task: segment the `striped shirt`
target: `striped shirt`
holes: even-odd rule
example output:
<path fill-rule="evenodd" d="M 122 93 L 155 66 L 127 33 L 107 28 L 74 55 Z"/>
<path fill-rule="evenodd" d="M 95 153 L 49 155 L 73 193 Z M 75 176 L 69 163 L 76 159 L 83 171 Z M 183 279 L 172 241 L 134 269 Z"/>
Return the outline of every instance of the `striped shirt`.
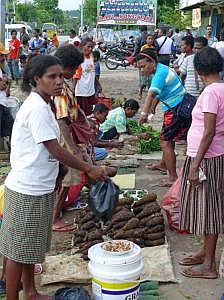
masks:
<path fill-rule="evenodd" d="M 157 99 L 161 101 L 161 102 L 165 102 L 170 108 L 174 108 L 175 107 L 180 103 L 181 103 L 186 93 L 185 89 L 182 84 L 178 76 L 174 70 L 162 64 L 158 63 L 156 69 L 156 71 L 152 79 L 151 86 L 150 84 L 149 91 L 156 93 L 157 97 Z M 170 109 L 164 104 L 162 103 L 162 109 L 164 112 Z"/>
<path fill-rule="evenodd" d="M 196 72 L 194 66 L 194 53 L 193 55 L 187 56 L 184 60 L 179 69 L 182 74 L 186 76 L 184 84 L 186 91 L 193 96 L 195 96 L 197 99 L 204 87 L 204 85 L 198 74 Z"/>

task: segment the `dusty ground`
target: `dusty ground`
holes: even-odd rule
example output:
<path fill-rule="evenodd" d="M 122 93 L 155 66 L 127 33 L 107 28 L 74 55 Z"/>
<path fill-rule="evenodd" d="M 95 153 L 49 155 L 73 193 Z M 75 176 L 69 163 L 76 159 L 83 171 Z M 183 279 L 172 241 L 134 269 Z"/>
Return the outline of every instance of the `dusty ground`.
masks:
<path fill-rule="evenodd" d="M 166 296 L 168 300 L 183 300 L 187 299 L 198 300 L 220 300 L 222 293 L 224 293 L 224 283 L 219 279 L 213 280 L 190 279 L 180 276 L 180 268 L 177 262 L 181 258 L 184 253 L 192 252 L 200 247 L 201 243 L 199 238 L 188 235 L 179 235 L 170 231 L 167 227 L 167 236 L 171 249 L 172 258 L 176 276 L 180 283 L 178 284 L 162 284 L 160 290 Z M 119 69 L 115 71 L 109 71 L 104 68 L 103 67 L 101 79 L 105 94 L 108 96 L 118 97 L 123 96 L 129 98 L 137 98 L 137 91 L 138 87 L 137 76 L 138 76 L 137 71 L 133 68 L 123 69 Z M 167 189 L 158 186 L 158 182 L 165 177 L 159 173 L 146 170 L 144 161 L 136 171 L 136 186 L 139 188 L 145 188 L 158 194 L 158 198 L 161 199 Z M 60 253 L 70 249 L 71 245 L 71 234 L 53 233 L 52 250 L 50 254 Z M 180 168 L 184 160 L 183 153 L 183 147 L 177 148 L 178 156 L 178 167 Z M 153 122 L 153 127 L 160 128 L 162 114 L 158 113 Z M 218 244 L 217 259 L 217 264 L 219 264 L 220 254 L 223 247 L 223 239 L 220 239 Z M 58 289 L 54 286 L 41 288 L 42 291 L 50 291 Z M 71 220 L 75 214 L 71 212 L 66 214 L 66 218 Z"/>

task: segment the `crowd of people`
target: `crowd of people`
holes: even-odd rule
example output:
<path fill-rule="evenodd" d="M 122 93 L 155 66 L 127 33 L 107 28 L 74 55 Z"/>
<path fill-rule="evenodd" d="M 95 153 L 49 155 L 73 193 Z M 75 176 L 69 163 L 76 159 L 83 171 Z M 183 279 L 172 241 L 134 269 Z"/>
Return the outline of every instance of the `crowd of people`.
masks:
<path fill-rule="evenodd" d="M 56 50 L 52 55 L 42 49 L 48 49 L 48 40 L 36 29 L 33 33 L 33 39 L 29 39 L 27 33 L 22 29 L 20 42 L 17 38 L 17 32 L 13 30 L 9 50 L 0 45 L 1 64 L 0 83 L 0 106 L 6 109 L 10 86 L 10 78 L 16 81 L 21 78 L 23 92 L 27 92 L 28 96 L 16 114 L 11 136 L 11 170 L 5 182 L 4 217 L 0 234 L 0 252 L 5 257 L 6 273 L 6 290 L 8 299 L 17 300 L 21 279 L 26 300 L 35 299 L 51 299 L 47 296 L 39 295 L 35 287 L 34 274 L 35 264 L 42 263 L 50 245 L 52 231 L 63 232 L 72 232 L 75 228 L 73 224 L 62 221 L 62 212 L 70 187 L 83 181 L 86 186 L 92 181 L 102 181 L 116 173 L 113 168 L 97 166 L 96 161 L 107 156 L 107 148 L 123 146 L 118 139 L 122 134 L 131 134 L 126 118 L 133 118 L 141 107 L 140 124 L 147 122 L 149 115 L 156 113 L 157 106 L 160 102 L 164 116 L 161 134 L 162 159 L 159 164 L 148 166 L 153 170 L 168 172 L 168 180 L 164 181 L 164 186 L 171 186 L 178 177 L 176 165 L 175 142 L 180 140 L 187 141 L 187 155 L 183 169 L 179 195 L 180 199 L 180 229 L 203 236 L 205 245 L 200 252 L 182 260 L 180 264 L 187 266 L 200 265 L 182 270 L 183 275 L 190 277 L 216 278 L 215 253 L 218 234 L 223 233 L 224 217 L 223 205 L 224 189 L 224 141 L 224 85 L 222 79 L 223 59 L 218 49 L 222 48 L 211 34 L 209 24 L 206 37 L 193 38 L 190 33 L 180 39 L 181 55 L 170 65 L 170 55 L 176 53 L 178 40 L 177 35 L 169 37 L 163 28 L 159 29 L 156 36 L 143 27 L 135 48 L 134 56 L 139 69 L 141 96 L 144 88 L 148 89 L 144 107 L 135 99 L 128 99 L 123 106 L 110 110 L 104 103 L 98 103 L 97 99 L 103 88 L 100 82 L 100 56 L 94 50 L 94 42 L 88 35 L 80 39 L 72 29 L 67 44 L 59 47 L 57 37 L 49 43 L 53 43 Z M 21 77 L 18 62 L 21 52 L 26 59 Z M 8 65 L 10 76 L 6 71 Z"/>

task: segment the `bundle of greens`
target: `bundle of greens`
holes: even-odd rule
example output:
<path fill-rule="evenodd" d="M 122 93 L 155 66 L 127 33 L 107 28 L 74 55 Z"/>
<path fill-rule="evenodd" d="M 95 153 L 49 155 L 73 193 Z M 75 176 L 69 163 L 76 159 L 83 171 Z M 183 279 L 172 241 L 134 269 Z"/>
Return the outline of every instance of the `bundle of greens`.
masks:
<path fill-rule="evenodd" d="M 139 141 L 139 153 L 142 154 L 148 154 L 153 151 L 159 151 L 161 150 L 160 141 L 160 132 L 152 128 L 154 127 L 150 126 L 139 125 L 137 121 L 132 119 L 129 119 L 128 121 L 128 125 L 131 130 L 133 134 L 137 135 L 143 133 L 148 133 L 150 137 L 150 139 L 149 140 L 141 139 Z"/>

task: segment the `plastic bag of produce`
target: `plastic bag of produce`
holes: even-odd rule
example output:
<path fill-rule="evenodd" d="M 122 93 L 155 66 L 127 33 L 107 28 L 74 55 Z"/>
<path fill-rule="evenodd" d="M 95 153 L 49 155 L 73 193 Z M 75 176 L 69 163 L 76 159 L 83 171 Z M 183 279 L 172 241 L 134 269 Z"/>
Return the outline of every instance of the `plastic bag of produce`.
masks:
<path fill-rule="evenodd" d="M 178 178 L 164 196 L 161 202 L 161 206 L 166 213 L 169 225 L 171 230 L 173 230 L 179 233 L 189 233 L 186 231 L 181 231 L 179 230 L 179 226 L 180 218 L 179 220 L 180 215 L 179 210 L 179 204 L 180 204 L 178 195 L 181 183 L 182 175 L 182 170 Z"/>
<path fill-rule="evenodd" d="M 118 201 L 119 197 L 119 190 L 118 186 L 114 184 L 110 178 L 103 182 L 98 182 L 94 184 L 93 183 L 90 190 L 89 199 L 89 205 L 90 207 L 96 215 L 98 217 L 104 221 L 105 222 L 111 219 Z"/>
<path fill-rule="evenodd" d="M 54 294 L 53 300 L 90 300 L 90 298 L 87 292 L 84 288 L 80 287 L 74 288 L 65 287 L 67 288 L 62 288 L 56 291 L 55 296 Z"/>

